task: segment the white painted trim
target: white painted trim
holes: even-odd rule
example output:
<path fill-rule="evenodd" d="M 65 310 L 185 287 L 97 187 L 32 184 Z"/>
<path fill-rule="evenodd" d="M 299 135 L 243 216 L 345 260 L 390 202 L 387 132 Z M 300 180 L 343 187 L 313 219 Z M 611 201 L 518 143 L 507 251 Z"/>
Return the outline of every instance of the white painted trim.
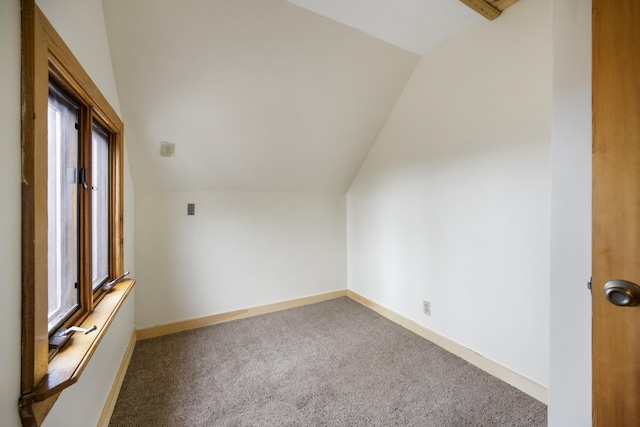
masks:
<path fill-rule="evenodd" d="M 483 356 L 445 337 L 440 335 L 429 329 L 414 322 L 348 289 L 347 296 L 357 302 L 371 309 L 386 318 L 428 340 L 497 378 L 509 384 L 525 393 L 546 404 L 548 401 L 548 389 L 541 385 Z"/>
<path fill-rule="evenodd" d="M 105 403 L 102 413 L 96 427 L 107 427 L 109 424 L 122 385 L 137 341 L 136 333 L 135 329 L 132 333 L 131 337 L 118 370 L 109 394 Z"/>

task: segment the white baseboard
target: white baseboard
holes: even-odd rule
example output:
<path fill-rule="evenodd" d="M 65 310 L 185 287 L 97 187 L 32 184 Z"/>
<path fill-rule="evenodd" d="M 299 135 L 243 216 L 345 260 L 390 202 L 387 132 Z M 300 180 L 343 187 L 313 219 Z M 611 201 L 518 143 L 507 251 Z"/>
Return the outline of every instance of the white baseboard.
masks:
<path fill-rule="evenodd" d="M 442 348 L 454 354 L 495 377 L 509 384 L 540 401 L 547 404 L 548 400 L 548 389 L 541 385 L 483 356 L 416 323 L 348 289 L 347 296 L 357 302 L 371 309 L 386 318 L 432 342 Z"/>

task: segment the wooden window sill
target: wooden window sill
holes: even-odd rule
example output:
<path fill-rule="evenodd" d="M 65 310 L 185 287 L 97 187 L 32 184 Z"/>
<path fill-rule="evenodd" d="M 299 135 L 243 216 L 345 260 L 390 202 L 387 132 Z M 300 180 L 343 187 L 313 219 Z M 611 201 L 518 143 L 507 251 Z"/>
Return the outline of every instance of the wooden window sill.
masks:
<path fill-rule="evenodd" d="M 124 279 L 115 286 L 111 292 L 107 293 L 101 301 L 79 326 L 86 329 L 96 324 L 97 330 L 86 335 L 81 333 L 75 332 L 64 346 L 49 363 L 47 374 L 35 391 L 21 396 L 19 401 L 20 413 L 24 425 L 35 426 L 40 425 L 62 391 L 77 381 L 91 358 L 123 303 L 135 284 L 135 279 Z"/>

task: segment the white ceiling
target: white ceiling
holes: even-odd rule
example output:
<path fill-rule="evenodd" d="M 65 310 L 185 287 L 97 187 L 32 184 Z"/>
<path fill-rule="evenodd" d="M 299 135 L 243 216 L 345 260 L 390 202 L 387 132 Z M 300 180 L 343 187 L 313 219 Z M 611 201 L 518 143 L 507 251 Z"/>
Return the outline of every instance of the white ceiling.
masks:
<path fill-rule="evenodd" d="M 467 27 L 485 19 L 458 0 L 287 0 L 292 3 L 351 27 L 358 29 L 368 34 L 419 55 L 423 55 L 438 44 Z"/>
<path fill-rule="evenodd" d="M 345 193 L 387 119 L 420 58 L 407 50 L 421 52 L 481 18 L 456 0 L 350 0 L 295 0 L 306 6 L 330 6 L 335 19 L 328 19 L 285 0 L 102 0 L 114 71 L 125 126 L 126 140 L 136 190 L 206 190 Z M 162 141 L 175 143 L 175 158 L 160 157 Z M 358 30 L 335 21 L 348 18 Z M 363 31 L 376 33 L 375 39 Z M 392 45 L 405 43 L 402 48 Z"/>

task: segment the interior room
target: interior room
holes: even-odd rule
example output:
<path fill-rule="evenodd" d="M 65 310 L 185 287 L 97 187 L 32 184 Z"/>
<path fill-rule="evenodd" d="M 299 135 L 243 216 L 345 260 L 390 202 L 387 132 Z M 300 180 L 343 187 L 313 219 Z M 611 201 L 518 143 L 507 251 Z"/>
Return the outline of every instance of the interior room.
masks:
<path fill-rule="evenodd" d="M 49 427 L 103 425 L 137 336 L 158 336 L 172 326 L 246 310 L 251 314 L 344 295 L 357 300 L 548 405 L 549 426 L 591 426 L 591 300 L 587 285 L 591 272 L 591 0 L 518 0 L 491 21 L 459 1 L 352 2 L 304 0 L 82 0 L 36 0 L 39 7 L 124 123 L 124 268 L 136 282 L 77 382 L 62 392 L 42 424 Z M 19 0 L 0 1 L 0 128 L 2 132 L 0 228 L 0 258 L 5 294 L 0 303 L 4 350 L 0 356 L 0 412 L 3 426 L 21 426 L 17 403 L 20 394 L 22 278 L 21 141 L 21 14 Z"/>

